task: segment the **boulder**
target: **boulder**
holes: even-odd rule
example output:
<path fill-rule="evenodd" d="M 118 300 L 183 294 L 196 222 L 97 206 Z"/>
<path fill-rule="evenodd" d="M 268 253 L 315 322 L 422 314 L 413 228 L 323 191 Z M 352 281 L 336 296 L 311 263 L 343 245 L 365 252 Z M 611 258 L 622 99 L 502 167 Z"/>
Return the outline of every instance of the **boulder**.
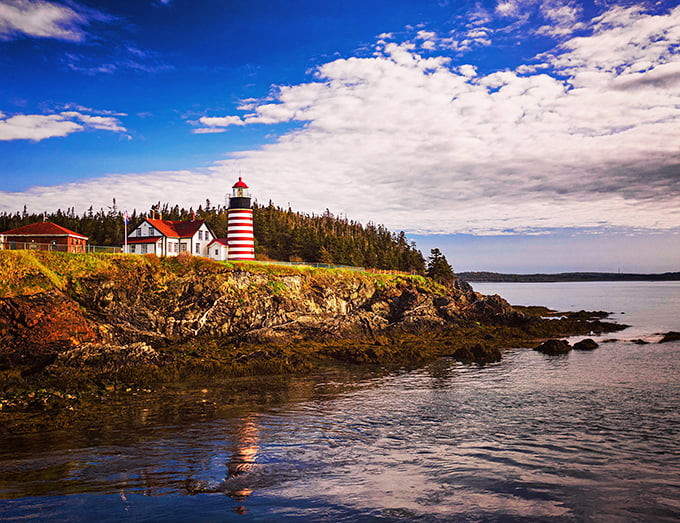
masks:
<path fill-rule="evenodd" d="M 491 347 L 478 343 L 471 346 L 468 346 L 457 349 L 452 355 L 452 357 L 459 361 L 467 363 L 473 362 L 482 364 L 500 361 L 502 357 L 501 352 L 497 347 Z"/>
<path fill-rule="evenodd" d="M 546 341 L 540 345 L 534 348 L 533 350 L 541 352 L 548 355 L 556 355 L 568 353 L 572 348 L 566 340 L 561 340 L 551 339 Z"/>
<path fill-rule="evenodd" d="M 665 333 L 663 337 L 660 341 L 659 343 L 663 343 L 667 342 L 678 341 L 680 340 L 680 332 L 672 331 L 668 331 L 670 332 Z"/>
<path fill-rule="evenodd" d="M 574 344 L 573 349 L 578 350 L 592 350 L 597 349 L 599 345 L 593 340 L 589 338 L 582 340 Z"/>

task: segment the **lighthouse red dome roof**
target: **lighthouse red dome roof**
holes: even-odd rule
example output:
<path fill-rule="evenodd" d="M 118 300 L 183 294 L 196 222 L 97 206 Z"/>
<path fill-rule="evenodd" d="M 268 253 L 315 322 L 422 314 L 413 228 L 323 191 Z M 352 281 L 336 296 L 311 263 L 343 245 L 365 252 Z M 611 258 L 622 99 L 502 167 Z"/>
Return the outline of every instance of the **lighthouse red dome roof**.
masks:
<path fill-rule="evenodd" d="M 243 182 L 241 177 L 240 176 L 238 182 L 231 188 L 248 188 L 248 186 Z"/>

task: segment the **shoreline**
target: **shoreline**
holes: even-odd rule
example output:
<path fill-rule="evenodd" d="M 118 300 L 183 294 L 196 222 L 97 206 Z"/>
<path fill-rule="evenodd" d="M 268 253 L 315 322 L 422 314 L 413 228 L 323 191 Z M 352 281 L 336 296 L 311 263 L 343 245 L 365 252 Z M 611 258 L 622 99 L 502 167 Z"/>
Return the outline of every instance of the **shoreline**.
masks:
<path fill-rule="evenodd" d="M 527 347 L 543 339 L 621 330 L 627 326 L 604 321 L 606 312 L 570 312 L 558 314 L 544 307 L 511 307 L 502 297 L 478 294 L 463 281 L 444 286 L 421 276 L 391 276 L 337 270 L 218 263 L 196 258 L 175 259 L 150 256 L 74 254 L 12 251 L 0 253 L 0 419 L 8 420 L 13 412 L 33 413 L 82 411 L 106 401 L 113 393 L 147 393 L 169 384 L 225 377 L 304 375 L 326 364 L 404 366 L 421 365 L 443 356 L 480 365 L 501 360 L 504 348 Z"/>
<path fill-rule="evenodd" d="M 255 382 L 298 379 L 329 367 L 339 369 L 362 369 L 379 367 L 383 369 L 418 368 L 442 358 L 480 366 L 501 361 L 504 349 L 523 348 L 529 350 L 543 340 L 593 334 L 593 326 L 599 334 L 624 330 L 627 326 L 603 321 L 602 312 L 588 313 L 583 311 L 560 313 L 541 307 L 517 307 L 526 313 L 536 315 L 555 314 L 562 318 L 532 322 L 530 328 L 499 326 L 478 326 L 462 329 L 416 334 L 405 333 L 368 340 L 347 339 L 322 342 L 303 342 L 292 345 L 245 345 L 220 349 L 214 342 L 200 342 L 162 349 L 157 352 L 173 357 L 164 364 L 151 363 L 123 365 L 112 372 L 104 359 L 97 363 L 72 366 L 57 363 L 48 365 L 38 373 L 31 373 L 28 365 L 0 371 L 5 385 L 0 396 L 0 436 L 25 433 L 68 428 L 107 413 L 112 414 L 118 402 L 168 400 L 168 395 L 181 396 L 187 387 L 214 382 L 218 380 Z M 198 395 L 192 404 L 200 410 L 207 406 L 205 398 Z M 243 361 L 239 367 L 234 365 L 234 359 Z M 247 389 L 256 394 L 258 387 L 251 387 Z"/>

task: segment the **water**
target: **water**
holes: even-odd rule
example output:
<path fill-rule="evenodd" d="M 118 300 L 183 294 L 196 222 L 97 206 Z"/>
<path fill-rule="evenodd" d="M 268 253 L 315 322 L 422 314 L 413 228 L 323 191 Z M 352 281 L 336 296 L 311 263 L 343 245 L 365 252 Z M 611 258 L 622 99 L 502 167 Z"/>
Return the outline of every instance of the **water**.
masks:
<path fill-rule="evenodd" d="M 544 304 L 561 310 L 600 309 L 616 312 L 616 318 L 633 325 L 596 350 L 552 358 L 524 348 L 507 351 L 502 362 L 482 367 L 464 365 L 444 359 L 416 370 L 367 368 L 329 369 L 311 376 L 275 382 L 262 381 L 262 391 L 248 404 L 230 399 L 234 383 L 208 383 L 163 401 L 139 399 L 122 401 L 119 415 L 64 432 L 20 436 L 0 441 L 0 519 L 91 521 L 137 520 L 234 521 L 306 520 L 311 521 L 678 521 L 680 512 L 680 343 L 657 344 L 660 332 L 680 329 L 680 282 L 594 284 L 477 284 L 474 288 L 486 293 L 498 292 L 515 304 Z M 646 346 L 631 343 L 638 337 L 652 341 Z M 208 400 L 216 405 L 212 410 L 200 407 Z"/>

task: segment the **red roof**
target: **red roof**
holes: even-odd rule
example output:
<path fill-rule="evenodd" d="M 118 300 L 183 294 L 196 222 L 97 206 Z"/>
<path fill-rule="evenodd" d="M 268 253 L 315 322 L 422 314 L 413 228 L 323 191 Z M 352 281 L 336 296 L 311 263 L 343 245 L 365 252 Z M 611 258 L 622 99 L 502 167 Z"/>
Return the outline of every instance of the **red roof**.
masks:
<path fill-rule="evenodd" d="M 145 220 L 165 236 L 169 237 L 184 238 L 191 238 L 196 232 L 205 222 L 205 220 L 181 221 L 177 221 L 154 219 L 147 219 Z"/>
<path fill-rule="evenodd" d="M 132 238 L 128 238 L 127 244 L 136 244 L 155 243 L 162 239 L 161 235 L 156 237 L 152 237 Z"/>
<path fill-rule="evenodd" d="M 0 234 L 10 236 L 70 236 L 87 240 L 88 237 L 75 232 L 50 222 L 39 222 L 20 227 L 12 230 L 6 231 Z"/>
<path fill-rule="evenodd" d="M 240 176 L 238 182 L 231 188 L 243 188 L 247 189 L 249 187 L 243 182 L 241 177 Z"/>
<path fill-rule="evenodd" d="M 209 248 L 212 244 L 217 243 L 218 243 L 224 246 L 228 246 L 228 242 L 226 238 L 222 238 L 218 239 L 215 239 L 210 242 L 208 246 Z"/>

